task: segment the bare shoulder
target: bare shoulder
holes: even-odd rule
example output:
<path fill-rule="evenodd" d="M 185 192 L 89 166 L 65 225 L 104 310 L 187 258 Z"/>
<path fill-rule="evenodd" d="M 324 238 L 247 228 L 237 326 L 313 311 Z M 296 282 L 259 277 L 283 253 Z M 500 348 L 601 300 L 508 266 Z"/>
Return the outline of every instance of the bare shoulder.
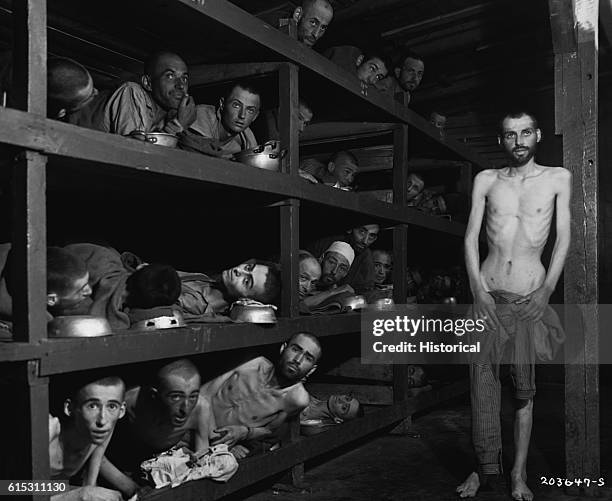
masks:
<path fill-rule="evenodd" d="M 60 434 L 61 430 L 61 426 L 59 418 L 53 416 L 49 414 L 49 441 L 51 442 L 57 438 Z"/>
<path fill-rule="evenodd" d="M 310 395 L 301 383 L 297 383 L 292 389 L 290 396 L 290 400 L 293 405 L 297 410 L 297 408 L 302 409 L 308 406 L 310 402 Z"/>
<path fill-rule="evenodd" d="M 571 172 L 567 169 L 563 167 L 556 167 L 540 166 L 543 170 L 546 177 L 547 182 L 551 183 L 555 187 L 557 191 L 564 191 L 571 187 L 571 182 L 572 176 Z"/>

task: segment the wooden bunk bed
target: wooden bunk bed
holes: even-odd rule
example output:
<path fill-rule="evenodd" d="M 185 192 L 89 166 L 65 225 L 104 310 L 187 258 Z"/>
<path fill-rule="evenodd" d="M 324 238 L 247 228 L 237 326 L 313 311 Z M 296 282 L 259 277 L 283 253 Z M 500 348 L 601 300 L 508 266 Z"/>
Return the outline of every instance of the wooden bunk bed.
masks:
<path fill-rule="evenodd" d="M 406 296 L 405 276 L 409 226 L 417 226 L 458 239 L 463 235 L 466 225 L 405 208 L 409 133 L 414 129 L 440 143 L 454 156 L 470 161 L 478 170 L 487 164 L 462 144 L 449 140 L 441 141 L 435 128 L 400 103 L 374 92 L 363 97 L 359 83 L 329 61 L 225 0 L 210 0 L 200 3 L 188 0 L 119 2 L 115 0 L 98 5 L 72 0 L 58 0 L 48 4 L 38 0 L 1 1 L 0 20 L 14 23 L 15 69 L 19 92 L 17 109 L 0 109 L 0 142 L 17 150 L 12 173 L 13 203 L 12 240 L 22 278 L 15 299 L 14 341 L 0 343 L 0 370 L 4 381 L 20 391 L 10 414 L 22 427 L 2 427 L 2 444 L 14 444 L 23 454 L 4 468 L 16 479 L 46 479 L 49 474 L 48 444 L 49 378 L 75 371 L 278 343 L 299 330 L 308 330 L 324 337 L 360 332 L 359 314 L 330 317 L 299 317 L 297 285 L 301 206 L 324 206 L 335 213 L 365 215 L 393 226 L 395 300 L 400 304 Z M 139 333 L 116 332 L 113 336 L 94 339 L 46 339 L 45 260 L 47 218 L 46 191 L 51 176 L 54 184 L 65 178 L 64 190 L 88 176 L 104 176 L 119 184 L 125 180 L 161 181 L 169 185 L 189 182 L 192 191 L 212 185 L 218 190 L 257 193 L 278 212 L 283 289 L 280 320 L 272 329 L 251 325 L 191 325 L 183 328 Z M 281 172 L 270 172 L 178 150 L 163 149 L 118 136 L 93 131 L 46 119 L 46 77 L 47 33 L 57 51 L 75 38 L 83 42 L 73 47 L 99 69 L 125 76 L 138 70 L 134 61 L 146 55 L 147 47 L 163 35 L 164 26 L 172 33 L 172 49 L 185 55 L 193 75 L 192 87 L 248 75 L 275 74 L 278 82 L 281 140 L 289 151 Z M 296 108 L 301 85 L 314 85 L 341 98 L 338 106 L 350 106 L 355 113 L 355 128 L 343 127 L 343 134 L 359 134 L 362 121 L 382 123 L 381 130 L 392 138 L 394 204 L 310 184 L 298 177 L 299 143 Z M 463 384 L 417 399 L 409 399 L 405 366 L 393 367 L 393 403 L 328 433 L 302 439 L 292 432 L 292 440 L 275 452 L 243 462 L 236 477 L 224 486 L 204 481 L 192 482 L 171 491 L 156 491 L 152 497 L 170 499 L 215 499 L 296 465 L 295 478 L 303 461 L 379 430 L 392 428 L 418 410 L 466 390 Z M 197 65 L 197 61 L 208 58 L 212 63 L 238 55 L 213 52 L 230 38 L 246 63 Z M 111 18 L 120 11 L 120 20 Z M 198 46 L 206 47 L 199 56 Z"/>

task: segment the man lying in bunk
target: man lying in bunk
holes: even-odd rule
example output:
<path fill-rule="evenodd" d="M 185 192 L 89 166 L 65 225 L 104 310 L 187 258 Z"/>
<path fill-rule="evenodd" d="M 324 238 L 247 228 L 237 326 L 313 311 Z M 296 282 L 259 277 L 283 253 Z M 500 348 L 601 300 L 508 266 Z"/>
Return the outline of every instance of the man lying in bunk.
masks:
<path fill-rule="evenodd" d="M 178 299 L 181 289 L 181 284 L 177 273 L 171 266 L 156 264 L 142 264 L 136 271 L 124 262 L 123 255 L 113 248 L 87 243 L 79 243 L 66 246 L 66 250 L 84 261 L 89 275 L 89 282 L 93 291 L 87 314 L 106 317 L 113 329 L 124 329 L 130 327 L 132 323 L 161 316 L 170 316 L 166 312 Z"/>
<path fill-rule="evenodd" d="M 387 76 L 388 71 L 386 62 L 382 55 L 375 52 L 365 53 L 357 47 L 351 46 L 336 46 L 325 51 L 324 55 L 339 66 L 358 78 L 361 84 L 362 93 L 367 96 L 368 89 L 376 84 Z"/>
<path fill-rule="evenodd" d="M 187 129 L 196 118 L 196 108 L 193 98 L 188 94 L 189 80 L 187 65 L 179 55 L 166 51 L 161 51 L 152 55 L 145 61 L 144 72 L 139 82 L 127 82 L 120 86 L 110 97 L 106 104 L 95 118 L 99 130 L 116 134 L 128 135 L 136 131 L 155 132 L 162 132 L 177 134 Z"/>
<path fill-rule="evenodd" d="M 346 191 L 351 191 L 355 176 L 359 170 L 359 163 L 357 157 L 349 151 L 340 151 L 333 154 L 326 166 L 320 162 L 304 162 L 301 166 L 301 171 L 311 175 L 318 181 L 326 185 Z"/>
<path fill-rule="evenodd" d="M 321 278 L 321 266 L 318 260 L 310 252 L 303 250 L 299 250 L 299 285 L 298 292 L 300 299 L 307 297 L 312 291 L 316 282 Z"/>
<path fill-rule="evenodd" d="M 261 102 L 260 91 L 249 82 L 245 81 L 240 81 L 233 84 L 224 96 L 220 98 L 218 106 L 206 105 L 198 105 L 195 121 L 191 124 L 188 133 L 182 135 L 180 139 L 182 148 L 210 155 L 226 158 L 231 158 L 234 154 L 257 146 L 257 141 L 250 127 L 259 114 Z"/>
<path fill-rule="evenodd" d="M 90 307 L 92 290 L 89 281 L 89 275 L 86 265 L 82 259 L 70 252 L 58 247 L 48 247 L 47 252 L 47 309 L 49 313 L 49 319 L 53 316 L 86 314 Z M 15 293 L 16 281 L 11 244 L 0 244 L 0 319 L 10 322 L 12 318 L 12 297 Z"/>
<path fill-rule="evenodd" d="M 355 292 L 349 284 L 338 285 L 347 275 L 355 257 L 355 253 L 352 247 L 348 243 L 340 241 L 334 241 L 323 253 L 320 258 L 321 266 L 321 276 L 315 283 L 311 294 L 301 299 L 300 304 L 303 312 L 308 312 L 313 309 L 318 307 L 335 296 L 347 293 L 351 294 Z"/>
<path fill-rule="evenodd" d="M 262 124 L 261 131 L 265 135 L 268 140 L 276 140 L 280 139 L 279 128 L 278 110 L 275 108 L 265 112 L 265 117 L 264 124 Z M 306 101 L 300 98 L 298 102 L 298 132 L 301 134 L 312 120 L 314 115 L 311 107 Z M 258 129 L 258 135 L 260 132 Z"/>
<path fill-rule="evenodd" d="M 382 249 L 376 249 L 372 251 L 375 274 L 375 282 L 376 286 L 383 286 L 390 283 L 392 267 L 392 255 L 389 251 Z"/>
<path fill-rule="evenodd" d="M 316 368 L 322 352 L 318 339 L 312 333 L 302 332 L 294 335 L 281 346 L 280 356 L 276 366 L 264 357 L 259 357 L 247 362 L 203 385 L 199 393 L 209 401 L 218 427 L 213 431 L 220 434 L 220 438 L 212 440 L 213 444 L 224 443 L 231 447 L 242 443 L 270 438 L 273 434 L 290 416 L 299 414 L 309 403 L 309 396 L 302 383 Z M 248 452 L 248 448 L 235 446 L 232 451 L 236 457 L 244 457 Z"/>
<path fill-rule="evenodd" d="M 338 285 L 349 284 L 357 294 L 364 294 L 374 289 L 374 264 L 372 258 L 372 254 L 369 248 L 376 240 L 380 229 L 378 224 L 365 224 L 367 225 L 358 226 L 346 231 L 345 235 L 338 235 L 321 239 L 310 245 L 308 249 L 314 256 L 322 256 L 325 250 L 327 250 L 331 243 L 337 241 L 343 241 L 349 244 L 354 251 L 355 257 L 347 275 L 342 279 L 338 281 Z"/>
<path fill-rule="evenodd" d="M 363 416 L 364 413 L 359 401 L 350 395 L 346 394 L 332 394 L 327 398 L 322 400 L 317 398 L 310 394 L 310 402 L 300 415 L 300 422 L 304 423 L 310 420 L 319 420 L 326 424 L 338 424 Z"/>
<path fill-rule="evenodd" d="M 117 491 L 96 486 L 98 475 L 105 452 L 110 441 L 117 422 L 125 413 L 125 386 L 122 380 L 117 377 L 106 377 L 94 379 L 90 377 L 90 381 L 71 392 L 63 405 L 63 414 L 60 418 L 49 415 L 49 452 L 51 479 L 71 479 L 84 467 L 83 486 L 52 497 L 52 501 L 121 501 L 123 496 Z"/>
<path fill-rule="evenodd" d="M 296 7 L 293 12 L 292 18 L 297 24 L 297 40 L 307 46 L 312 48 L 325 33 L 333 17 L 334 11 L 330 3 L 326 0 L 303 0 L 300 6 Z"/>
<path fill-rule="evenodd" d="M 138 474 L 141 462 L 169 449 L 177 445 L 185 446 L 197 454 L 209 450 L 209 436 L 214 435 L 212 431 L 215 427 L 208 401 L 199 395 L 201 380 L 197 369 L 188 359 L 179 359 L 161 367 L 155 375 L 154 380 L 142 386 L 137 386 L 128 390 L 125 397 L 127 417 L 117 428 L 100 470 L 101 475 L 109 484 L 118 489 L 127 497 L 131 496 L 140 488 L 132 478 L 132 474 Z"/>
<path fill-rule="evenodd" d="M 64 57 L 48 58 L 47 67 L 47 116 L 51 118 L 91 129 L 102 130 L 102 119 L 104 115 L 104 108 L 112 92 L 107 90 L 99 92 L 95 87 L 93 80 L 88 70 L 78 62 Z"/>
<path fill-rule="evenodd" d="M 266 304 L 270 304 L 275 302 L 280 291 L 280 274 L 278 266 L 274 263 L 252 259 L 234 267 L 224 270 L 217 276 L 211 277 L 201 273 L 195 273 L 179 272 L 182 284 L 181 292 L 178 303 L 182 309 L 186 320 L 196 321 L 203 320 L 209 321 L 215 319 L 223 321 L 223 317 L 219 318 L 215 314 L 225 314 L 232 302 L 240 298 L 249 298 Z"/>
<path fill-rule="evenodd" d="M 423 58 L 412 50 L 407 50 L 401 56 L 394 68 L 393 72 L 376 84 L 377 89 L 384 93 L 390 94 L 393 98 L 397 93 L 404 93 L 406 106 L 410 101 L 411 95 L 419 86 L 423 77 L 425 67 Z"/>

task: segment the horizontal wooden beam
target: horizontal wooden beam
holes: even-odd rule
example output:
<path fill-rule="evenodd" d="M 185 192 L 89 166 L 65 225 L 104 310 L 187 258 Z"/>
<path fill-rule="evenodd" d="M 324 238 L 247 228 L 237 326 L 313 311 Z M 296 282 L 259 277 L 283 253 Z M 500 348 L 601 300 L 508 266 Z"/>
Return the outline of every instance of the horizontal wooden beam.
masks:
<path fill-rule="evenodd" d="M 219 499 L 256 482 L 281 472 L 294 465 L 326 453 L 343 445 L 360 440 L 377 431 L 389 428 L 394 424 L 409 416 L 412 410 L 408 405 L 398 404 L 368 413 L 363 417 L 337 426 L 328 431 L 309 437 L 304 437 L 277 450 L 263 455 L 241 461 L 237 473 L 226 485 L 205 480 L 186 483 L 174 489 L 165 488 L 153 492 L 145 498 L 149 501 L 189 501 L 196 499 L 207 501 Z"/>
<path fill-rule="evenodd" d="M 189 83 L 190 87 L 194 87 L 211 83 L 219 83 L 228 81 L 232 81 L 248 77 L 252 77 L 277 72 L 281 66 L 286 65 L 290 63 L 247 63 L 190 65 L 189 70 Z"/>
<path fill-rule="evenodd" d="M 0 110 L 0 143 L 11 144 L 38 151 L 49 155 L 52 166 L 61 168 L 63 159 L 77 160 L 73 164 L 84 172 L 108 167 L 108 174 L 112 175 L 112 165 L 137 175 L 151 175 L 152 173 L 217 184 L 299 199 L 361 214 L 366 214 L 378 219 L 419 226 L 461 237 L 465 231 L 465 225 L 429 215 L 407 207 L 398 207 L 372 199 L 365 201 L 355 194 L 321 185 L 315 185 L 299 177 L 255 168 L 236 162 L 154 145 L 115 135 L 107 134 L 35 116 L 16 110 L 4 108 Z"/>
<path fill-rule="evenodd" d="M 362 364 L 360 357 L 355 357 L 349 359 L 324 373 L 325 376 L 340 376 L 350 378 L 357 378 L 370 380 L 390 382 L 393 378 L 392 366 L 388 365 Z"/>
<path fill-rule="evenodd" d="M 251 346 L 257 346 L 281 343 L 297 332 L 308 331 L 320 337 L 360 332 L 360 314 L 354 313 L 334 316 L 316 316 L 291 319 L 280 318 L 275 325 L 239 324 L 191 324 L 182 328 L 142 332 L 120 331 L 110 336 L 94 338 L 79 338 L 49 339 L 44 343 L 45 351 L 42 355 L 41 374 L 46 375 L 104 366 L 141 362 L 158 359 L 216 352 Z"/>

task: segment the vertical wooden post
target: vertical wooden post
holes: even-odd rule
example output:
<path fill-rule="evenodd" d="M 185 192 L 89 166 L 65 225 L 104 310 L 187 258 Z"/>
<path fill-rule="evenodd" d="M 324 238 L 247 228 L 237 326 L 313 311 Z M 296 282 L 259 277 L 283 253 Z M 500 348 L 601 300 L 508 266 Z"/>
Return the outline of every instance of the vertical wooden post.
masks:
<path fill-rule="evenodd" d="M 399 124 L 395 129 L 393 135 L 393 203 L 402 207 L 406 206 L 408 147 L 408 126 Z M 393 231 L 393 269 L 394 300 L 397 305 L 406 304 L 407 292 L 407 282 L 406 278 L 407 272 L 407 225 L 397 225 Z M 393 367 L 393 403 L 404 402 L 409 398 L 408 377 L 408 366 L 396 364 Z M 412 420 L 408 418 L 398 425 L 394 431 L 401 433 L 407 432 Z"/>
<path fill-rule="evenodd" d="M 287 153 L 282 163 L 282 172 L 298 175 L 299 166 L 299 158 L 298 97 L 298 69 L 296 65 L 287 63 L 280 68 L 278 84 L 279 90 L 279 103 L 278 124 L 280 139 L 282 147 L 287 149 Z"/>
<path fill-rule="evenodd" d="M 281 311 L 284 316 L 294 317 L 298 315 L 298 296 L 297 291 L 299 272 L 298 254 L 299 246 L 299 199 L 289 199 L 285 205 L 281 206 L 281 214 L 280 243 L 283 290 L 281 300 Z M 287 148 L 287 153 L 281 166 L 284 173 L 297 176 L 299 167 L 298 97 L 298 71 L 296 66 L 292 64 L 286 64 L 280 68 L 278 77 L 279 97 L 279 112 L 278 116 L 280 140 L 283 148 Z"/>
<path fill-rule="evenodd" d="M 16 280 L 13 300 L 14 340 L 25 342 L 38 342 L 46 336 L 46 157 L 33 151 L 25 151 L 19 154 L 14 166 L 12 184 L 13 201 L 12 254 L 13 259 L 11 272 Z M 46 116 L 46 83 L 47 33 L 46 2 L 38 0 L 21 0 L 13 2 L 14 36 L 14 94 L 11 100 L 15 106 L 28 112 Z M 38 377 L 38 362 L 29 361 L 18 365 L 21 384 L 25 387 L 17 408 L 13 409 L 26 423 L 12 431 L 22 450 L 24 462 L 19 465 L 15 478 L 28 479 L 49 479 L 48 430 L 48 379 Z"/>
<path fill-rule="evenodd" d="M 299 269 L 298 255 L 299 249 L 299 199 L 289 199 L 286 204 L 280 207 L 281 213 L 280 243 L 283 291 L 281 301 L 281 311 L 284 316 L 295 317 L 299 316 L 298 295 Z M 280 67 L 278 84 L 279 90 L 279 106 L 278 121 L 280 139 L 282 147 L 287 149 L 287 153 L 282 163 L 282 171 L 288 175 L 297 176 L 299 168 L 298 90 L 298 67 L 290 63 Z M 304 464 L 299 464 L 292 467 L 284 480 L 297 488 L 304 483 Z M 293 442 L 299 438 L 299 415 L 289 420 L 289 431 L 284 441 Z"/>
<path fill-rule="evenodd" d="M 598 96 L 598 52 L 597 41 L 598 19 L 598 0 L 549 0 L 552 33 L 555 56 L 555 127 L 557 134 L 563 134 L 563 165 L 573 173 L 571 230 L 572 237 L 564 275 L 564 298 L 566 304 L 593 304 L 583 321 L 582 339 L 569 335 L 565 352 L 581 353 L 580 363 L 565 366 L 566 446 L 566 478 L 598 478 L 600 469 L 598 355 L 598 206 L 597 114 Z M 595 495 L 595 488 L 582 486 L 588 495 Z"/>

